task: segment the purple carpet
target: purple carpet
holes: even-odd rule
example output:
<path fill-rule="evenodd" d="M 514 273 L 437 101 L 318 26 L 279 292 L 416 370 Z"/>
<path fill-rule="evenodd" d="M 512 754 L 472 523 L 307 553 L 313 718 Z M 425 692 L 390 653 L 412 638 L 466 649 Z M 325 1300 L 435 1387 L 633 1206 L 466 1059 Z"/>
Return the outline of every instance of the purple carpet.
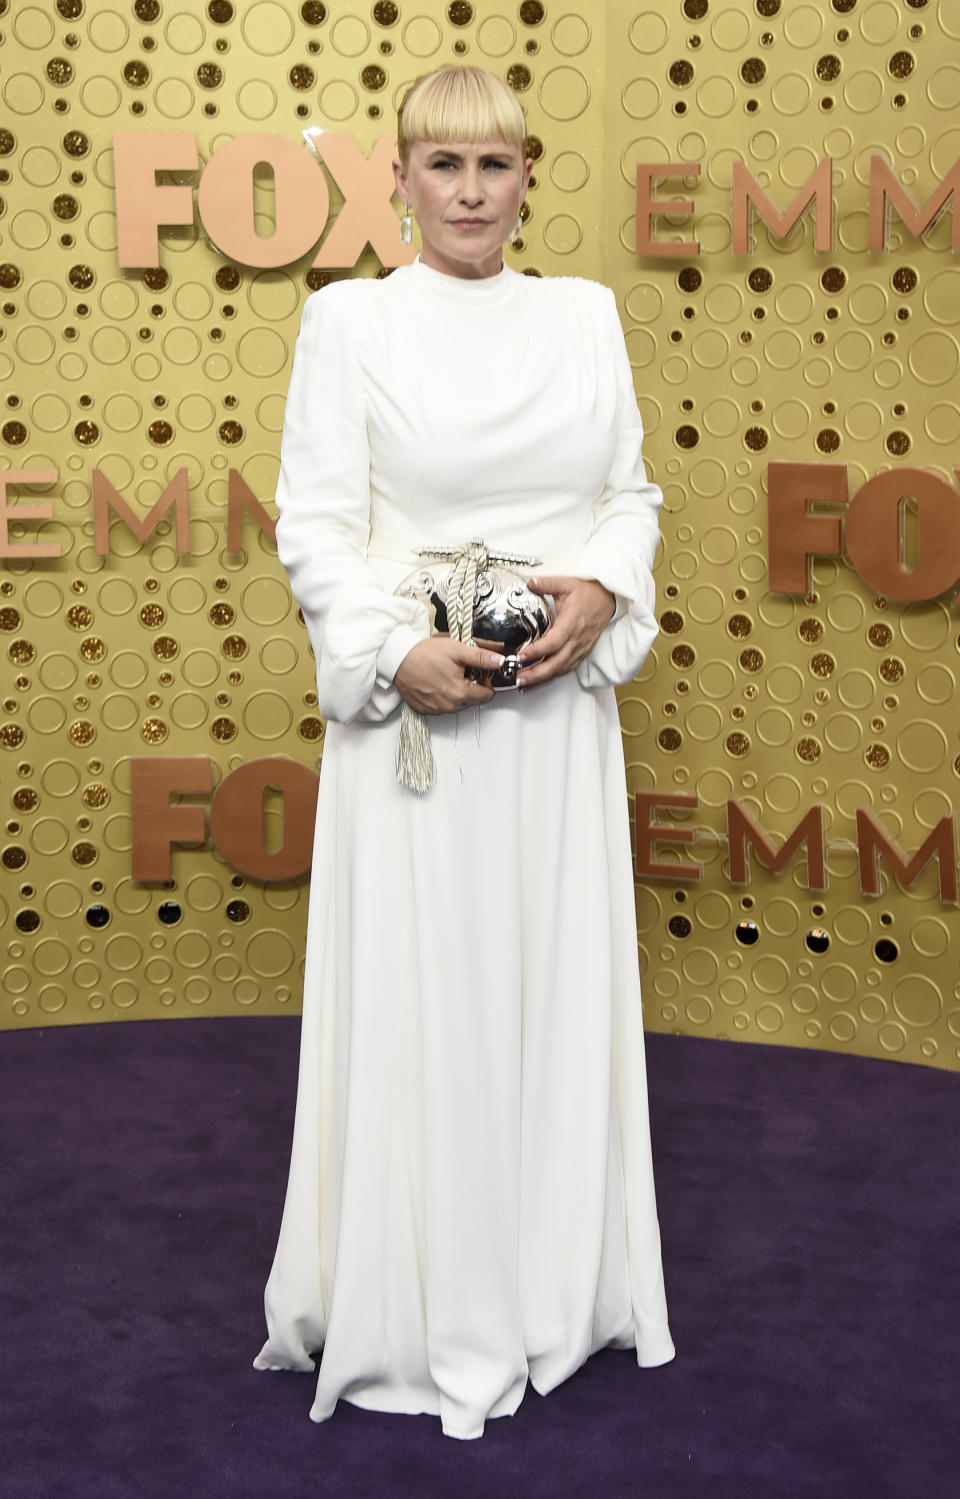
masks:
<path fill-rule="evenodd" d="M 547 1499 L 599 1495 L 656 1499 L 953 1498 L 960 1492 L 960 1285 L 958 1259 L 960 1076 L 895 1063 L 694 1038 L 649 1037 L 650 1088 L 665 1267 L 678 1360 L 666 1368 L 640 1371 L 629 1353 L 603 1352 L 546 1400 L 529 1391 L 515 1417 L 491 1422 L 479 1443 L 443 1439 L 436 1418 L 374 1415 L 342 1404 L 327 1424 L 309 1422 L 313 1376 L 255 1373 L 249 1365 L 263 1338 L 261 1297 L 279 1223 L 294 1102 L 298 1024 L 281 1018 L 114 1024 L 0 1034 L 3 1140 L 2 1300 L 4 1337 L 0 1491 L 18 1499 L 196 1499 L 200 1496 L 294 1496 Z"/>

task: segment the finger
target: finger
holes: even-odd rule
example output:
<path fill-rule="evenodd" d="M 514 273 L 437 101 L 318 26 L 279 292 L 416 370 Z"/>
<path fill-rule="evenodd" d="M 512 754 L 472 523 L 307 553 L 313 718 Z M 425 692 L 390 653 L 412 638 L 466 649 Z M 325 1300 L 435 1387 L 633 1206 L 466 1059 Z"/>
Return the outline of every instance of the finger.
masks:
<path fill-rule="evenodd" d="M 494 690 L 489 683 L 473 683 L 467 682 L 458 696 L 459 700 L 454 702 L 453 707 L 454 711 L 464 708 L 469 708 L 488 701 L 494 696 Z"/>
<path fill-rule="evenodd" d="M 490 700 L 494 695 L 493 688 L 487 683 L 470 683 L 464 679 L 455 685 L 412 704 L 419 712 L 427 714 L 441 714 L 455 712 L 483 704 Z"/>
<path fill-rule="evenodd" d="M 481 675 L 471 671 L 443 685 L 450 698 L 456 698 L 467 696 L 478 699 L 486 699 L 493 690 L 489 676 Z"/>
<path fill-rule="evenodd" d="M 517 653 L 518 661 L 522 662 L 552 657 L 570 641 L 570 627 L 558 620 L 540 637 L 523 645 Z"/>
<path fill-rule="evenodd" d="M 530 588 L 538 593 L 560 594 L 569 592 L 579 580 L 559 575 L 538 575 L 530 577 L 527 581 Z"/>
<path fill-rule="evenodd" d="M 520 694 L 525 694 L 562 673 L 554 662 L 546 662 L 533 667 L 526 668 L 517 675 L 517 687 Z"/>
<path fill-rule="evenodd" d="M 468 646 L 457 642 L 452 653 L 452 658 L 466 670 L 485 671 L 491 671 L 499 669 L 502 664 L 502 653 L 485 649 L 474 642 Z"/>
<path fill-rule="evenodd" d="M 517 685 L 520 692 L 524 693 L 563 675 L 573 669 L 575 662 L 564 658 L 554 658 L 549 661 L 545 661 L 532 667 L 526 668 L 518 674 Z"/>
<path fill-rule="evenodd" d="M 541 684 L 572 669 L 578 662 L 578 656 L 571 645 L 549 657 L 521 669 L 518 674 L 517 684 L 521 691 Z"/>

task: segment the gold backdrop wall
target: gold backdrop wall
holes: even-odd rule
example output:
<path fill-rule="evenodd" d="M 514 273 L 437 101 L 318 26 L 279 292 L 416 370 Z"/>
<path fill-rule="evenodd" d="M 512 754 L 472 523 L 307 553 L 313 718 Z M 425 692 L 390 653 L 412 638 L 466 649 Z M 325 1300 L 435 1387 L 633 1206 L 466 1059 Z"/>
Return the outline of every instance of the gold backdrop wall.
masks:
<path fill-rule="evenodd" d="M 219 254 L 198 225 L 161 230 L 160 271 L 122 271 L 117 260 L 112 131 L 194 131 L 202 165 L 230 138 L 259 130 L 297 141 L 305 124 L 349 132 L 368 155 L 412 77 L 448 59 L 475 62 L 506 75 L 525 103 L 536 162 L 524 235 L 509 260 L 525 272 L 595 276 L 616 288 L 647 431 L 646 459 L 666 495 L 658 584 L 663 629 L 640 679 L 620 694 L 630 788 L 697 793 L 700 805 L 676 823 L 694 836 L 660 855 L 701 864 L 701 880 L 637 881 L 647 1027 L 843 1050 L 956 1067 L 960 1050 L 955 906 L 941 902 L 935 862 L 908 885 L 884 871 L 879 897 L 860 893 L 855 818 L 864 807 L 911 853 L 951 809 L 958 776 L 957 625 L 949 597 L 902 605 L 878 596 L 843 557 L 817 559 L 807 597 L 768 591 L 767 466 L 770 461 L 846 463 L 852 490 L 893 464 L 916 464 L 950 479 L 959 456 L 957 272 L 951 260 L 949 213 L 917 239 L 895 219 L 883 253 L 867 252 L 869 157 L 881 153 L 922 203 L 960 155 L 960 21 L 951 0 L 669 0 L 569 8 L 561 3 L 400 3 L 140 0 L 1 5 L 2 465 L 8 469 L 57 469 L 56 484 L 18 491 L 16 504 L 52 504 L 50 521 L 10 520 L 11 542 L 57 541 L 62 559 L 0 561 L 3 1026 L 200 1014 L 278 1013 L 298 1008 L 307 882 L 262 882 L 237 873 L 213 845 L 177 848 L 166 886 L 131 879 L 130 758 L 209 755 L 215 782 L 249 760 L 279 753 L 315 768 L 322 743 L 307 642 L 270 542 L 248 517 L 241 552 L 226 549 L 227 472 L 233 467 L 271 510 L 284 394 L 313 252 L 281 270 L 252 271 Z M 783 210 L 825 153 L 835 160 L 835 247 L 816 252 L 810 213 L 781 241 L 757 221 L 749 254 L 731 253 L 731 171 L 739 159 Z M 724 807 L 733 797 L 780 844 L 810 806 L 825 805 L 829 888 L 808 890 L 803 853 L 774 875 L 752 857 L 749 886 L 730 884 Z M 170 516 L 143 545 L 116 520 L 106 558 L 95 549 L 91 486 L 96 467 L 141 516 L 185 467 L 191 495 L 191 555 L 178 555 Z M 702 174 L 664 183 L 659 195 L 690 198 L 693 215 L 660 218 L 659 239 L 700 240 L 700 256 L 637 256 L 633 232 L 637 163 L 701 161 Z M 375 275 L 381 266 L 369 248 L 346 274 Z M 265 809 L 269 841 L 281 838 L 279 807 Z M 268 231 L 270 199 L 261 181 L 255 201 Z"/>

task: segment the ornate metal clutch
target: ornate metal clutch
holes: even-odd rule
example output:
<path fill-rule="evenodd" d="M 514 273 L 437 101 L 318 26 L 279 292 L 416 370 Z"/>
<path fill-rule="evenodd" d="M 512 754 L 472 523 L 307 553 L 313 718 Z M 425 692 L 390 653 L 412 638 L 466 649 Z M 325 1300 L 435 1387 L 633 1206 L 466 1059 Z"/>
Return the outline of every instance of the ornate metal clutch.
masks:
<path fill-rule="evenodd" d="M 462 547 L 418 548 L 418 555 L 434 562 L 405 578 L 395 590 L 398 595 L 424 600 L 430 608 L 433 632 L 453 634 L 457 638 L 478 643 L 503 653 L 503 665 L 491 674 L 495 691 L 517 687 L 517 652 L 525 644 L 541 637 L 557 616 L 552 600 L 532 592 L 518 569 L 530 569 L 539 565 L 537 558 L 488 550 L 482 541 L 476 540 Z"/>

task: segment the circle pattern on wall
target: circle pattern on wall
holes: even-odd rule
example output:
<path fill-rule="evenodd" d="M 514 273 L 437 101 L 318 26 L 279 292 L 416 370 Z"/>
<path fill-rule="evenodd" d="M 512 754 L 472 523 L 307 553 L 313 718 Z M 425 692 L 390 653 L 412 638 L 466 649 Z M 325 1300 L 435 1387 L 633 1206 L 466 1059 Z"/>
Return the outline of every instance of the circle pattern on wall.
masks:
<path fill-rule="evenodd" d="M 202 168 L 232 140 L 260 131 L 306 151 L 304 127 L 348 132 L 368 156 L 413 77 L 444 61 L 474 61 L 504 76 L 526 107 L 534 171 L 521 240 L 506 253 L 524 273 L 591 276 L 615 287 L 646 433 L 645 462 L 666 493 L 657 576 L 661 633 L 638 680 L 619 693 L 630 791 L 684 792 L 700 805 L 652 814 L 666 825 L 654 861 L 700 866 L 699 880 L 639 878 L 636 889 L 648 1027 L 846 1050 L 956 1067 L 960 1048 L 952 911 L 939 897 L 946 853 L 901 880 L 884 854 L 877 897 L 865 896 L 864 810 L 909 856 L 949 820 L 960 777 L 960 742 L 949 712 L 957 690 L 960 629 L 950 596 L 900 605 L 863 581 L 842 554 L 813 561 L 805 597 L 769 591 L 769 464 L 845 464 L 851 493 L 880 471 L 915 463 L 953 485 L 960 433 L 954 390 L 960 358 L 949 212 L 917 238 L 893 212 L 887 254 L 866 255 L 871 155 L 880 154 L 921 204 L 958 158 L 956 24 L 947 5 L 754 3 L 570 8 L 546 5 L 248 3 L 175 7 L 139 3 L 9 8 L 3 67 L 0 460 L 6 469 L 57 469 L 57 484 L 17 490 L 15 503 L 51 505 L 50 521 L 10 520 L 12 546 L 56 541 L 61 558 L 0 560 L 0 647 L 7 670 L 2 707 L 5 1025 L 295 1009 L 307 902 L 303 874 L 272 882 L 242 871 L 212 844 L 176 846 L 168 882 L 131 879 L 133 760 L 208 764 L 211 798 L 238 767 L 279 754 L 315 771 L 323 745 L 309 644 L 269 539 L 248 507 L 238 550 L 227 533 L 228 504 L 273 503 L 285 387 L 304 298 L 331 278 L 383 272 L 370 244 L 352 267 L 312 268 L 316 245 L 282 268 L 248 267 L 219 252 L 199 223 L 160 226 L 158 267 L 127 272 L 118 267 L 113 132 L 192 133 Z M 826 155 L 833 157 L 837 223 L 830 252 L 817 252 L 810 210 L 780 239 L 754 211 L 750 252 L 733 254 L 732 191 L 737 162 L 782 212 Z M 701 254 L 638 255 L 634 206 L 637 164 L 689 161 L 700 171 L 655 183 L 655 199 L 691 199 L 694 212 L 657 210 L 655 239 L 700 244 Z M 763 864 L 814 806 L 823 805 L 828 888 L 811 888 L 803 849 L 778 872 Z M 141 540 L 123 519 L 123 504 L 140 520 L 180 486 L 189 495 L 191 555 L 180 554 L 173 509 Z M 240 807 L 268 853 L 285 839 L 282 792 L 265 787 L 262 807 Z M 745 852 L 749 883 L 732 883 L 729 802 L 760 831 Z M 257 235 L 274 233 L 275 193 L 259 168 L 250 189 Z M 903 546 L 916 546 L 923 515 L 906 507 Z M 198 179 L 172 167 L 158 178 L 165 191 Z M 694 836 L 670 843 L 671 816 Z M 331 226 L 342 204 L 330 177 Z"/>

